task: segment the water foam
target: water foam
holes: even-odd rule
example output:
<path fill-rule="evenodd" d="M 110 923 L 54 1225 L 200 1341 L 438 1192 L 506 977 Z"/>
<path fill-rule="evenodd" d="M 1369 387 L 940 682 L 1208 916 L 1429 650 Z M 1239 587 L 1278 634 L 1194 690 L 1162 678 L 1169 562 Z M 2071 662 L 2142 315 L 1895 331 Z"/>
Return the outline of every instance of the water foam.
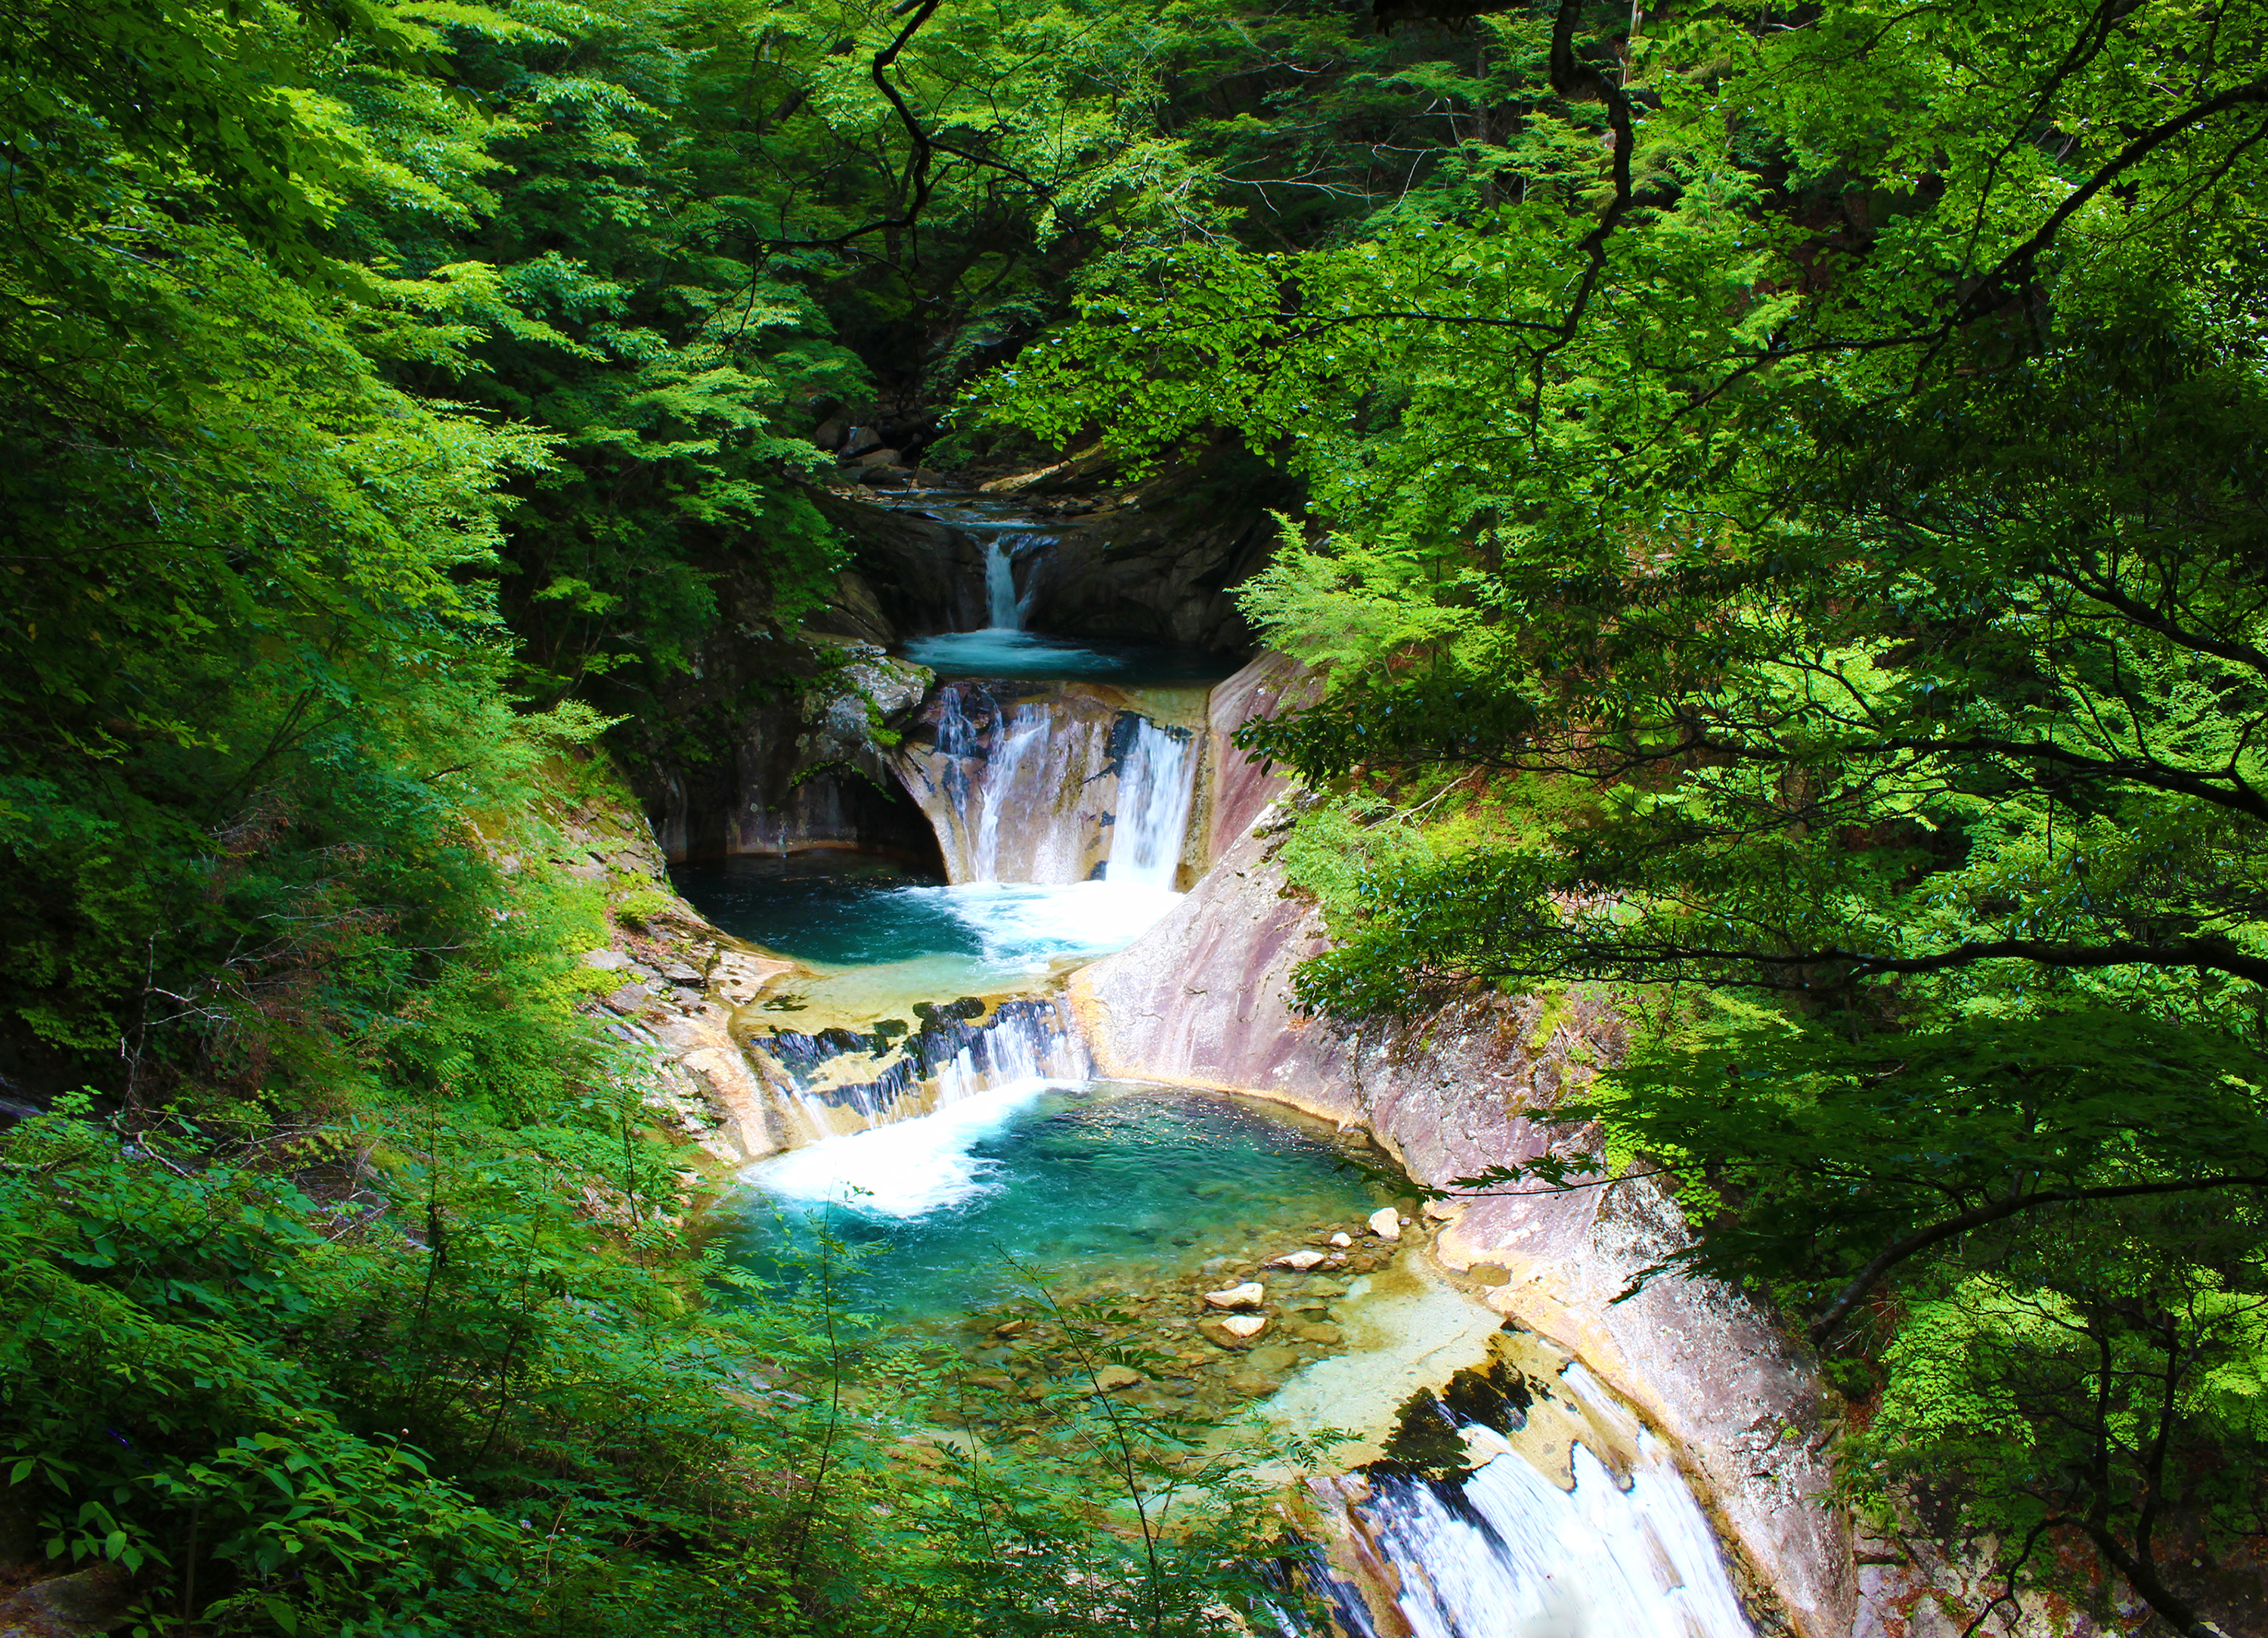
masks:
<path fill-rule="evenodd" d="M 1562 1491 L 1516 1453 L 1501 1453 L 1464 1479 L 1461 1487 L 1402 1476 L 1380 1476 L 1371 1499 L 1359 1505 L 1379 1546 L 1401 1573 L 1396 1607 L 1417 1638 L 1753 1638 L 1706 1519 L 1658 1440 L 1643 1434 L 1626 1489 L 1581 1443 L 1572 1446 L 1573 1489 Z"/>
<path fill-rule="evenodd" d="M 1161 919 L 1182 897 L 1169 888 L 1138 881 L 1101 880 L 1059 885 L 983 881 L 946 887 L 902 889 L 902 892 L 932 897 L 977 937 L 986 964 L 1008 972 L 1037 973 L 1063 958 L 1101 956 L 1126 947 Z"/>
<path fill-rule="evenodd" d="M 743 1174 L 745 1179 L 777 1200 L 809 1208 L 836 1204 L 870 1216 L 909 1220 L 970 1201 L 1000 1188 L 998 1164 L 971 1153 L 981 1142 L 997 1135 L 1049 1091 L 1079 1083 L 1034 1076 L 1020 1078 L 958 1099 L 925 1116 L 825 1140 L 760 1163 Z"/>

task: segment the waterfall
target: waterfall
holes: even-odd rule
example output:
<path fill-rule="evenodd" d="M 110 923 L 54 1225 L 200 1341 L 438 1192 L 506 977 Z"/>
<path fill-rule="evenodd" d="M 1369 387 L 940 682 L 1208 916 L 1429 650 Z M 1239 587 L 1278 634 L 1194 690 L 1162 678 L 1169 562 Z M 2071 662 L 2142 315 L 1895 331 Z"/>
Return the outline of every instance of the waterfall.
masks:
<path fill-rule="evenodd" d="M 1048 712 L 1033 704 L 1018 704 L 1008 716 L 998 745 L 991 755 L 983 787 L 976 794 L 980 812 L 963 880 L 987 882 L 1000 881 L 1000 824 L 1004 810 L 1014 803 L 1021 809 L 1027 807 L 1031 793 L 1020 790 L 1020 773 L 1035 748 L 1043 750 L 1050 724 Z"/>
<path fill-rule="evenodd" d="M 1753 1638 L 1754 1632 L 1727 1570 L 1712 1526 L 1662 1442 L 1638 1424 L 1580 1363 L 1567 1363 L 1556 1382 L 1529 1378 L 1521 1405 L 1496 1426 L 1455 1412 L 1438 1398 L 1432 1408 L 1462 1444 L 1469 1467 L 1437 1470 L 1390 1462 L 1310 1487 L 1353 1546 L 1353 1560 L 1389 1569 L 1348 1581 L 1319 1566 L 1307 1571 L 1308 1582 L 1343 1610 L 1359 1602 L 1357 1585 L 1366 1583 L 1376 1624 L 1425 1638 Z M 1564 1443 L 1535 1436 L 1556 1415 L 1582 1429 Z M 1614 1468 L 1592 1449 L 1593 1443 L 1613 1453 Z"/>
<path fill-rule="evenodd" d="M 982 1014 L 980 1003 L 922 1008 L 923 1027 L 908 1036 L 833 1028 L 814 1035 L 783 1030 L 749 1038 L 743 1047 L 787 1121 L 794 1149 L 916 1120 L 983 1094 L 1042 1081 L 1079 1081 L 1092 1073 L 1091 1062 L 1059 998 L 1002 1001 L 983 1022 L 969 1022 L 967 1014 Z"/>
<path fill-rule="evenodd" d="M 1572 1446 L 1574 1487 L 1565 1493 L 1516 1453 L 1501 1453 L 1460 1481 L 1399 1475 L 1375 1477 L 1368 1500 L 1353 1504 L 1382 1554 L 1401 1573 L 1396 1607 L 1417 1638 L 1752 1638 L 1752 1631 L 1723 1566 L 1705 1517 L 1656 1441 L 1646 1436 L 1626 1490 L 1584 1445 Z"/>
<path fill-rule="evenodd" d="M 1186 731 L 1164 728 L 1145 718 L 1134 718 L 1132 742 L 1124 753 L 1119 775 L 1116 812 L 1105 875 L 1108 881 L 1163 888 L 1174 885 L 1195 783 L 1194 736 Z"/>
<path fill-rule="evenodd" d="M 1015 590 L 1010 535 L 1005 530 L 994 531 L 987 540 L 985 562 L 989 628 L 996 630 L 1016 630 L 1021 628 L 1021 613 Z"/>

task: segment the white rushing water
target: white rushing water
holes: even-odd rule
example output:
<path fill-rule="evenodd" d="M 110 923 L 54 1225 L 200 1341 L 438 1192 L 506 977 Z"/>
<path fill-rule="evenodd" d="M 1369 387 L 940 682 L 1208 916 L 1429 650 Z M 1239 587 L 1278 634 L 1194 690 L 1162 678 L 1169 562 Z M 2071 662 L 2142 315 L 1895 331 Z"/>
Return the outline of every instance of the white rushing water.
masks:
<path fill-rule="evenodd" d="M 1627 1488 L 1580 1443 L 1572 1446 L 1574 1489 L 1564 1492 L 1519 1455 L 1506 1451 L 1464 1478 L 1461 1490 L 1410 1478 L 1381 1477 L 1358 1509 L 1379 1548 L 1401 1573 L 1396 1607 L 1418 1638 L 1754 1638 L 1706 1518 L 1658 1439 L 1642 1433 Z"/>
<path fill-rule="evenodd" d="M 1027 803 L 1030 794 L 1020 790 L 1019 775 L 1024 762 L 1036 753 L 1044 754 L 1049 727 L 1049 713 L 1039 705 L 1020 704 L 1012 709 L 991 756 L 978 798 L 981 805 L 968 861 L 970 878 L 977 882 L 998 882 L 1001 827 L 1004 813 L 1012 804 Z"/>
<path fill-rule="evenodd" d="M 1015 1117 L 1051 1088 L 1079 1084 L 1075 1080 L 1026 1076 L 964 1096 L 919 1119 L 899 1121 L 799 1148 L 749 1169 L 742 1177 L 775 1198 L 807 1205 L 840 1204 L 869 1214 L 910 1220 L 988 1193 L 998 1164 L 971 1155 L 976 1144 L 1005 1129 Z"/>
<path fill-rule="evenodd" d="M 1194 791 L 1195 776 L 1194 735 L 1140 719 L 1122 765 L 1106 879 L 1112 884 L 1169 889 L 1176 878 Z"/>
<path fill-rule="evenodd" d="M 997 632 L 1020 630 L 1023 621 L 1023 606 L 1014 585 L 1012 547 L 1019 539 L 1005 530 L 995 530 L 986 541 L 986 582 L 988 599 L 988 629 Z"/>
<path fill-rule="evenodd" d="M 1182 897 L 1168 888 L 1147 883 L 1111 879 L 1061 885 L 986 882 L 950 887 L 907 889 L 904 892 L 933 895 L 978 938 L 986 965 L 996 972 L 1027 973 L 1042 971 L 1060 958 L 1100 956 L 1125 947 L 1158 922 Z"/>

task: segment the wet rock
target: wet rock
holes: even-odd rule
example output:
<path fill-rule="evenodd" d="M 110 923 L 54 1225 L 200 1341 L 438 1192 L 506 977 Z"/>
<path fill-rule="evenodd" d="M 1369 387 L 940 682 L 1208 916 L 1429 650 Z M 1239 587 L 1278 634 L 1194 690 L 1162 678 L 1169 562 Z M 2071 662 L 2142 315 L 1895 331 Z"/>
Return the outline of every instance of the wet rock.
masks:
<path fill-rule="evenodd" d="M 1272 1259 L 1272 1266 L 1280 1266 L 1303 1273 L 1312 1269 L 1325 1260 L 1324 1254 L 1314 1250 L 1300 1250 Z"/>
<path fill-rule="evenodd" d="M 1097 1386 L 1104 1392 L 1118 1392 L 1140 1385 L 1145 1379 L 1142 1373 L 1124 1365 L 1113 1364 L 1104 1366 L 1096 1373 L 1095 1381 Z"/>
<path fill-rule="evenodd" d="M 78 1638 L 110 1631 L 125 1624 L 134 1592 L 131 1578 L 119 1567 L 107 1563 L 33 1583 L 0 1600 L 0 1631 L 13 1638 L 19 1631 L 27 1638 Z"/>
<path fill-rule="evenodd" d="M 1391 1241 L 1400 1239 L 1401 1220 L 1395 1210 L 1389 1207 L 1381 1208 L 1367 1219 L 1367 1224 L 1372 1233 L 1382 1239 Z"/>
<path fill-rule="evenodd" d="M 992 1327 L 991 1334 L 997 1337 L 1012 1338 L 1020 1335 L 1029 1329 L 1029 1320 L 1014 1318 Z"/>
<path fill-rule="evenodd" d="M 1315 1320 L 1292 1327 L 1293 1333 L 1304 1341 L 1328 1346 L 1336 1346 L 1344 1341 L 1344 1333 L 1341 1326 L 1328 1320 Z"/>
<path fill-rule="evenodd" d="M 1484 1286 L 1496 1287 L 1506 1283 L 1510 1277 L 1508 1270 L 1503 1265 L 1484 1262 L 1472 1264 L 1467 1271 L 1470 1278 Z"/>
<path fill-rule="evenodd" d="M 1236 1314 L 1228 1316 L 1219 1322 L 1221 1328 L 1231 1335 L 1248 1339 L 1260 1333 L 1269 1323 L 1267 1317 L 1255 1314 Z"/>
<path fill-rule="evenodd" d="M 1248 1347 L 1249 1338 L 1244 1333 L 1229 1330 L 1229 1321 L 1225 1318 L 1208 1318 L 1200 1322 L 1198 1327 L 1201 1333 L 1217 1348 L 1234 1351 Z"/>
<path fill-rule="evenodd" d="M 1300 1355 L 1289 1347 L 1274 1346 L 1256 1348 L 1248 1356 L 1248 1363 L 1254 1370 L 1278 1376 L 1292 1370 L 1299 1363 Z"/>
<path fill-rule="evenodd" d="M 1209 1307 L 1222 1310 L 1248 1310 L 1259 1308 L 1265 1300 L 1265 1288 L 1258 1282 L 1248 1282 L 1221 1290 L 1205 1293 L 1204 1299 Z"/>

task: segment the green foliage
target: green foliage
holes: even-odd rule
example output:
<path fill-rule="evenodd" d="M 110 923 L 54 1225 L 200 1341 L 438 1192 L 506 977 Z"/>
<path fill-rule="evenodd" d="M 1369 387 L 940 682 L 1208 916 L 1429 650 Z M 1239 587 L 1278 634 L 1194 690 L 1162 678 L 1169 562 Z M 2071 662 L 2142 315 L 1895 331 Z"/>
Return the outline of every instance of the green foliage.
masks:
<path fill-rule="evenodd" d="M 85 1120 L 50 1116 L 0 1137 L 0 1283 L 14 1318 L 0 1352 L 0 1448 L 11 1511 L 32 1513 L 50 1559 L 112 1561 L 136 1574 L 142 1630 L 382 1634 L 555 1631 L 696 1633 L 727 1626 L 819 1634 L 1225 1633 L 1256 1590 L 1249 1564 L 1277 1533 L 1271 1494 L 1243 1476 L 1246 1454 L 1194 1451 L 1196 1429 L 1152 1418 L 1100 1391 L 1096 1372 L 1141 1356 L 1108 1341 L 1126 1316 L 1066 1310 L 1066 1375 L 1011 1407 L 916 1346 L 880 1342 L 820 1276 L 779 1294 L 681 1252 L 667 1220 L 682 1203 L 666 1155 L 637 1133 L 634 1093 L 513 1135 L 416 1109 L 347 1136 L 357 1165 L 311 1194 L 273 1170 L 277 1132 L 253 1128 L 226 1142 L 191 1129 L 142 1132 L 131 1145 Z M 983 1435 L 1006 1410 L 1024 1443 Z M 706 1282 L 740 1287 L 730 1305 L 704 1301 Z M 921 1415 L 971 1424 L 952 1437 Z"/>
<path fill-rule="evenodd" d="M 1705 1052 L 1625 1068 L 1611 1103 L 1586 1102 L 1646 1168 L 1672 1172 L 1701 1219 L 1690 1260 L 1771 1287 L 1885 1370 L 1883 1476 L 1956 1475 L 1947 1496 L 2022 1554 L 2033 1524 L 2080 1535 L 2181 1631 L 2204 1619 L 2160 1576 L 2153 1531 L 2260 1501 L 2250 1425 L 2187 1385 L 2251 1380 L 2264 1122 L 2250 1063 L 2268 1006 L 2268 768 L 2260 764 L 2268 613 L 2260 598 L 2258 269 L 2261 6 L 1895 7 L 1848 0 L 1786 26 L 1761 7 L 1712 7 L 1646 24 L 1603 4 L 1488 22 L 1523 85 L 1493 201 L 1445 188 L 1312 246 L 1176 244 L 1098 275 L 1073 322 L 992 378 L 992 402 L 1046 437 L 1093 419 L 1138 452 L 1222 421 L 1306 476 L 1314 506 L 1248 600 L 1278 643 L 1330 668 L 1324 700 L 1242 737 L 1318 785 L 1479 768 L 1589 783 L 1598 796 L 1549 834 L 1489 838 L 1460 853 L 1380 844 L 1300 988 L 1308 1004 L 1351 1015 L 1403 1009 L 1469 980 L 1736 987 L 1761 998 Z M 2156 1361 L 2181 1383 L 2145 1436 L 2103 1422 L 2087 1395 Z M 2005 1485 L 1986 1470 L 1990 1439 L 2019 1425 L 2048 1457 Z M 1871 1280 L 1881 1330 L 1848 1332 L 1850 1286 L 1887 1256 Z M 1596 1186 L 1586 1154 L 1526 1169 L 1551 1186 Z M 1956 1377 L 1969 1396 L 1935 1421 L 1918 1407 Z M 2236 1488 L 2205 1502 L 2221 1443 Z"/>

